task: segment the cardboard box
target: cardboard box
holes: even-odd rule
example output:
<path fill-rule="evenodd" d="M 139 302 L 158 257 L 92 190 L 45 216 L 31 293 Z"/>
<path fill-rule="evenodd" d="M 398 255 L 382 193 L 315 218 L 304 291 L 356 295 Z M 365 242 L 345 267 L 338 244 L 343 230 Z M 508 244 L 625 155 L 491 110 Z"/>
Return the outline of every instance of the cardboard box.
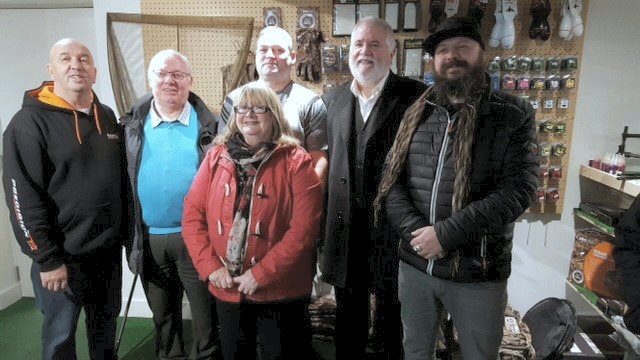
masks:
<path fill-rule="evenodd" d="M 590 338 L 587 334 L 582 331 L 582 329 L 578 328 L 574 337 L 574 343 L 571 349 L 563 354 L 563 360 L 581 360 L 606 359 L 602 352 Z"/>

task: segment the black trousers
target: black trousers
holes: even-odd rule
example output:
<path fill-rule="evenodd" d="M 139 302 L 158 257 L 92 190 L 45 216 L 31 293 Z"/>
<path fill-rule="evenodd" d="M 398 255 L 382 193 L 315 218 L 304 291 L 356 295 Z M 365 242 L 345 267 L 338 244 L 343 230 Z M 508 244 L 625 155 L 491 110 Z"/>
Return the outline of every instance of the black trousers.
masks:
<path fill-rule="evenodd" d="M 220 337 L 223 356 L 225 360 L 290 360 L 311 359 L 311 332 L 309 327 L 308 312 L 309 298 L 270 303 L 230 303 L 216 300 L 216 307 L 220 324 Z"/>
<path fill-rule="evenodd" d="M 156 333 L 156 356 L 162 359 L 186 359 L 188 355 L 190 359 L 213 359 L 216 351 L 218 335 L 217 330 L 218 324 L 213 297 L 207 287 L 207 283 L 199 279 L 180 233 L 163 235 L 149 235 L 148 247 L 146 251 L 145 268 L 141 278 L 149 306 L 152 310 Z M 193 343 L 189 355 L 185 354 L 182 323 L 182 306 L 183 292 L 187 293 L 192 317 L 192 325 Z"/>
<path fill-rule="evenodd" d="M 355 359 L 364 359 L 367 349 L 370 327 L 373 322 L 376 347 L 380 352 L 375 358 L 395 360 L 402 359 L 402 325 L 397 287 L 397 264 L 394 260 L 395 249 L 387 249 L 388 245 L 384 242 L 385 233 L 372 234 L 367 230 L 371 228 L 368 210 L 362 209 L 353 211 L 348 249 L 347 278 L 345 287 L 335 287 L 336 300 L 337 304 L 335 334 L 336 360 Z M 370 297 L 372 293 L 376 299 L 375 319 L 371 319 Z"/>

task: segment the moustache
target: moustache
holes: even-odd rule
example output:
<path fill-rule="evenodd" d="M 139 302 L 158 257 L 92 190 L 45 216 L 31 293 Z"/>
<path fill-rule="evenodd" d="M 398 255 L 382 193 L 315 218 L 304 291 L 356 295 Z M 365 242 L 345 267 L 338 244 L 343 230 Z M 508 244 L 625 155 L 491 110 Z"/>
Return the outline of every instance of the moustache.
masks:
<path fill-rule="evenodd" d="M 454 60 L 447 64 L 445 65 L 445 69 L 447 69 L 455 66 L 456 67 L 462 67 L 469 68 L 469 64 L 467 61 L 461 60 Z"/>
<path fill-rule="evenodd" d="M 362 57 L 356 61 L 359 62 L 357 63 L 364 61 L 366 61 L 375 63 L 375 59 L 373 58 L 368 57 L 364 56 L 366 57 Z"/>

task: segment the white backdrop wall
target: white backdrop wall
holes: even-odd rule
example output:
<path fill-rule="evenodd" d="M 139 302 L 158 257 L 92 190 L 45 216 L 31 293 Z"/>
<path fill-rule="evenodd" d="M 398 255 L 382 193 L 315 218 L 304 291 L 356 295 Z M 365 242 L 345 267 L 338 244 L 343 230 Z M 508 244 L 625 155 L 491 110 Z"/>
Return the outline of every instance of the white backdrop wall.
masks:
<path fill-rule="evenodd" d="M 571 209 L 579 204 L 578 169 L 591 155 L 616 151 L 623 125 L 631 125 L 631 132 L 640 132 L 635 103 L 640 102 L 640 73 L 635 70 L 635 60 L 640 58 L 640 30 L 637 26 L 637 20 L 640 16 L 640 2 L 633 0 L 618 0 L 613 7 L 608 1 L 590 0 L 578 91 L 578 96 L 569 169 L 564 169 L 568 180 L 564 210 L 562 216 L 542 215 L 526 216 L 516 224 L 513 254 L 513 272 L 509 284 L 509 303 L 522 314 L 536 302 L 546 297 L 572 298 L 566 291 L 564 280 L 573 243 L 573 220 Z M 93 13 L 89 10 L 0 10 L 0 45 L 7 50 L 0 61 L 0 120 L 4 129 L 13 114 L 20 107 L 23 91 L 38 85 L 47 76 L 44 69 L 50 45 L 62 36 L 72 36 L 86 42 L 95 55 L 100 77 L 95 89 L 103 102 L 113 105 L 113 97 L 107 71 L 105 20 L 107 12 L 139 12 L 140 6 L 138 0 L 95 0 Z M 6 306 L 2 301 L 2 293 L 16 286 L 15 265 L 17 255 L 8 250 L 13 242 L 6 218 L 6 208 L 0 211 L 0 274 L 10 274 L 0 276 L 0 307 Z M 134 296 L 131 314 L 135 316 L 149 316 L 139 284 Z M 123 291 L 126 298 L 132 278 L 126 270 Z"/>

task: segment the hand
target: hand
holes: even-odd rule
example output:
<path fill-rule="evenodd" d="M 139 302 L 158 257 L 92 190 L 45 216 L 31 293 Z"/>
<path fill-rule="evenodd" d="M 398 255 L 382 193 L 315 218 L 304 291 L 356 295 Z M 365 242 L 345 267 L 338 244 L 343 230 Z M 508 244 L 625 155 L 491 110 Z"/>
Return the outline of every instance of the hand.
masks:
<path fill-rule="evenodd" d="M 410 244 L 417 254 L 429 260 L 433 260 L 442 257 L 443 253 L 442 247 L 437 237 L 434 226 L 425 226 L 414 231 L 410 234 L 414 237 L 411 241 Z"/>
<path fill-rule="evenodd" d="M 225 289 L 226 288 L 230 288 L 234 285 L 234 281 L 226 267 L 221 267 L 209 275 L 208 280 L 216 287 Z"/>
<path fill-rule="evenodd" d="M 57 269 L 45 272 L 40 272 L 42 287 L 47 290 L 56 292 L 64 290 L 68 285 L 68 275 L 67 268 L 65 264 L 63 264 Z"/>
<path fill-rule="evenodd" d="M 238 291 L 246 295 L 252 295 L 257 289 L 259 285 L 252 274 L 251 269 L 239 276 L 233 278 L 233 281 L 239 284 L 238 287 Z"/>

